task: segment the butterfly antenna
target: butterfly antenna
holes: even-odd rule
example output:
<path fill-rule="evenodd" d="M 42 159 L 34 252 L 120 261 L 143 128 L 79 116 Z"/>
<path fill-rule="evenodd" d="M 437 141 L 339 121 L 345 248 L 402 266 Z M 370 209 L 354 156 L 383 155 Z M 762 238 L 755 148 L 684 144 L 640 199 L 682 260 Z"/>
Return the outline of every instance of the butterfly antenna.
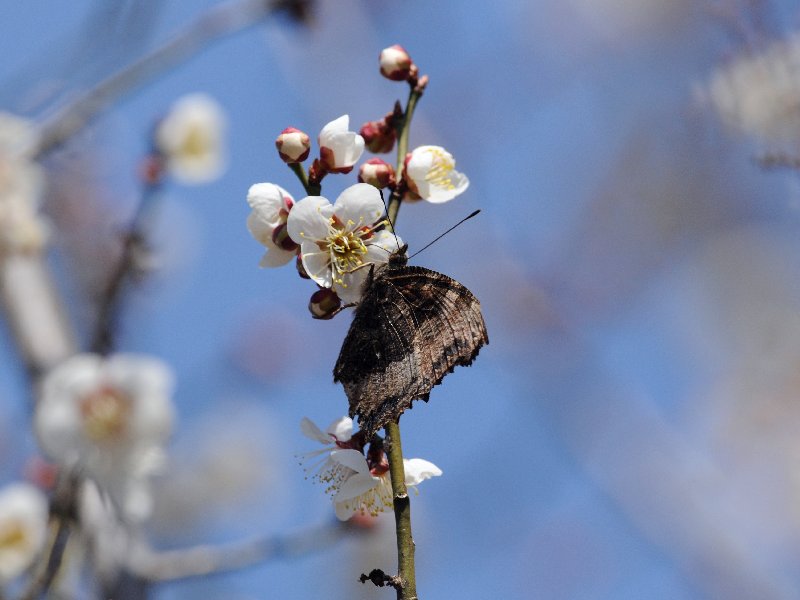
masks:
<path fill-rule="evenodd" d="M 391 220 L 388 215 L 388 207 L 385 201 L 382 190 L 378 190 L 385 209 L 386 219 L 390 226 L 392 233 L 396 240 L 396 245 L 399 250 L 400 244 L 396 234 L 394 224 Z M 391 254 L 391 252 L 388 253 Z"/>
<path fill-rule="evenodd" d="M 427 244 L 422 248 L 409 257 L 409 259 L 417 255 L 432 245 L 437 241 L 449 233 L 462 224 L 466 221 L 478 215 L 481 211 L 479 208 L 469 215 L 461 220 Z"/>

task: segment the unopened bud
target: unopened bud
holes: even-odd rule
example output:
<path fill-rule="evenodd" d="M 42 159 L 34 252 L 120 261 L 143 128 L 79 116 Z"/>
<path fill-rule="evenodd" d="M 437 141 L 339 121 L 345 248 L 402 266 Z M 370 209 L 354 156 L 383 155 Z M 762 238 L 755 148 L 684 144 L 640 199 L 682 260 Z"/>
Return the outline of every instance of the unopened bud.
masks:
<path fill-rule="evenodd" d="M 304 279 L 311 279 L 307 272 L 303 264 L 302 259 L 302 255 L 298 253 L 295 266 L 299 276 Z"/>
<path fill-rule="evenodd" d="M 276 140 L 275 144 L 280 156 L 283 161 L 289 164 L 303 162 L 309 155 L 311 145 L 309 136 L 305 133 L 293 127 L 288 127 L 282 131 Z"/>
<path fill-rule="evenodd" d="M 272 236 L 272 241 L 277 247 L 290 252 L 296 251 L 300 246 L 288 235 L 287 223 L 283 222 L 278 225 L 273 231 Z"/>
<path fill-rule="evenodd" d="M 380 71 L 383 76 L 394 81 L 403 81 L 408 79 L 417 70 L 412 60 L 409 55 L 403 47 L 399 45 L 394 45 L 381 51 L 379 59 Z"/>
<path fill-rule="evenodd" d="M 393 149 L 397 134 L 396 130 L 393 125 L 390 118 L 385 118 L 380 120 L 364 123 L 359 132 L 364 139 L 366 146 L 371 153 L 385 153 L 389 152 Z M 386 117 L 392 117 L 391 113 Z"/>
<path fill-rule="evenodd" d="M 385 161 L 379 158 L 371 158 L 361 165 L 358 178 L 359 182 L 370 184 L 379 189 L 395 186 L 395 173 L 393 167 Z"/>
<path fill-rule="evenodd" d="M 341 301 L 337 294 L 330 288 L 321 288 L 312 295 L 309 302 L 309 309 L 314 319 L 327 320 L 333 318 L 338 312 L 341 306 Z"/>

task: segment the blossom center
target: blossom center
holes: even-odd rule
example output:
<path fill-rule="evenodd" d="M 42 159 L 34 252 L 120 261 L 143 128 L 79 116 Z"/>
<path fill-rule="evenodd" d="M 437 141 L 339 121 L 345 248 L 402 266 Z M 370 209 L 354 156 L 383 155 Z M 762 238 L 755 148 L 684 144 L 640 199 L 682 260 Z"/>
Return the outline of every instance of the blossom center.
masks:
<path fill-rule="evenodd" d="M 359 226 L 351 220 L 344 226 L 335 216 L 329 219 L 329 233 L 323 243 L 329 252 L 334 272 L 334 282 L 343 284 L 341 274 L 348 272 L 364 264 L 363 258 L 367 253 L 367 247 L 364 240 L 372 237 L 372 231 L 369 227 Z"/>
<path fill-rule="evenodd" d="M 434 148 L 429 150 L 433 160 L 431 165 L 426 174 L 424 179 L 432 185 L 450 190 L 456 189 L 452 181 L 451 174 L 455 167 L 454 161 L 438 148 Z"/>
<path fill-rule="evenodd" d="M 8 523 L 0 529 L 0 550 L 5 549 L 10 549 L 28 545 L 28 537 L 25 529 L 19 522 L 13 521 L 15 522 Z"/>
<path fill-rule="evenodd" d="M 83 420 L 84 431 L 89 438 L 96 442 L 102 442 L 119 437 L 125 431 L 131 410 L 131 400 L 127 395 L 116 389 L 104 386 L 86 396 L 81 400 L 80 409 Z"/>
<path fill-rule="evenodd" d="M 208 153 L 208 150 L 211 145 L 211 141 L 207 131 L 203 127 L 197 126 L 193 126 L 188 131 L 180 148 L 179 154 L 195 158 L 200 157 Z"/>

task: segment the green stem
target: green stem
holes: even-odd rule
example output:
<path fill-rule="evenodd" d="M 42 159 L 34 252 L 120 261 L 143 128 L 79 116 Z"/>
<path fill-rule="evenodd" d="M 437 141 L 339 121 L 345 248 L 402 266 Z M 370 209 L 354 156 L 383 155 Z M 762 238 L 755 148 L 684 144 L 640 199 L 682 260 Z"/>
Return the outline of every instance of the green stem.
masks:
<path fill-rule="evenodd" d="M 395 422 L 386 423 L 385 430 L 388 440 L 388 450 L 390 473 L 393 492 L 393 502 L 396 530 L 398 557 L 398 572 L 399 586 L 396 587 L 398 600 L 418 600 L 416 589 L 415 564 L 414 560 L 415 546 L 412 535 L 410 502 L 406 486 L 399 424 Z"/>
<path fill-rule="evenodd" d="M 309 184 L 308 177 L 306 173 L 305 169 L 301 163 L 291 163 L 287 165 L 294 172 L 304 189 L 307 195 L 318 195 L 319 191 L 318 189 L 316 194 L 313 194 Z"/>
<path fill-rule="evenodd" d="M 411 122 L 417 104 L 419 99 L 422 95 L 424 89 L 414 85 L 411 90 L 398 137 L 397 150 L 396 175 L 397 185 L 391 196 L 389 201 L 387 214 L 389 219 L 392 224 L 396 224 L 396 218 L 402 201 L 403 187 L 401 183 L 403 172 L 405 157 L 408 151 L 408 142 Z"/>

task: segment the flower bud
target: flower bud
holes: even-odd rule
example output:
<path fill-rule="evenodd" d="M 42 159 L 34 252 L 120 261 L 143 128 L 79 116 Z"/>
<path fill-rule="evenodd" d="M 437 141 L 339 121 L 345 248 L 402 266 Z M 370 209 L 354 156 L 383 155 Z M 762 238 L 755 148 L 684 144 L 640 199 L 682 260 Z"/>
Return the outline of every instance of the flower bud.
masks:
<path fill-rule="evenodd" d="M 383 76 L 394 81 L 402 81 L 406 80 L 417 71 L 416 67 L 411 58 L 404 48 L 399 45 L 394 45 L 381 51 L 379 58 L 380 71 Z"/>
<path fill-rule="evenodd" d="M 320 147 L 320 163 L 328 172 L 337 173 L 349 173 L 364 151 L 364 139 L 358 134 L 349 130 L 349 115 L 344 115 L 325 125 L 321 131 L 318 139 Z"/>
<path fill-rule="evenodd" d="M 370 184 L 379 189 L 395 186 L 395 173 L 393 167 L 385 161 L 379 158 L 371 158 L 361 165 L 358 178 L 359 182 Z"/>
<path fill-rule="evenodd" d="M 296 257 L 296 269 L 300 277 L 304 279 L 311 279 L 306 270 L 303 264 L 302 260 L 302 256 L 299 252 Z"/>
<path fill-rule="evenodd" d="M 395 129 L 388 118 L 385 118 L 380 120 L 367 122 L 361 128 L 359 132 L 364 139 L 367 149 L 373 153 L 385 153 L 389 152 L 393 149 L 397 134 Z M 390 112 L 388 117 L 392 117 Z"/>
<path fill-rule="evenodd" d="M 272 236 L 272 240 L 276 247 L 289 252 L 296 252 L 299 248 L 299 246 L 288 234 L 286 223 L 280 223 L 273 231 Z"/>
<path fill-rule="evenodd" d="M 338 312 L 341 306 L 341 301 L 337 294 L 330 288 L 321 288 L 311 296 L 308 306 L 313 318 L 323 320 L 327 320 L 333 318 Z"/>
<path fill-rule="evenodd" d="M 288 127 L 282 131 L 277 138 L 275 143 L 281 159 L 288 164 L 303 162 L 308 157 L 310 150 L 310 139 L 307 134 L 293 127 Z"/>

